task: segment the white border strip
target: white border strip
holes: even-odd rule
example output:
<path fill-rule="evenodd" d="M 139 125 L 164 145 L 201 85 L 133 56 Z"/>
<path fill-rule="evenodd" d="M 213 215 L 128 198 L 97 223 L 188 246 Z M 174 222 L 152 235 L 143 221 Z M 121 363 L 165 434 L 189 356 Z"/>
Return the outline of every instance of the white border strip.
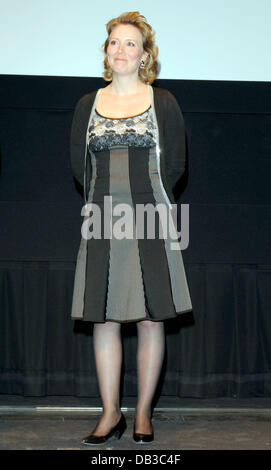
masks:
<path fill-rule="evenodd" d="M 154 414 L 164 412 L 170 413 L 193 414 L 208 414 L 212 413 L 217 414 L 263 414 L 267 415 L 271 414 L 271 408 L 263 408 L 217 407 L 180 407 L 159 407 L 154 409 Z M 59 413 L 57 412 L 66 413 L 80 413 L 84 412 L 91 413 L 103 412 L 103 407 L 74 407 L 40 406 L 27 407 L 23 406 L 0 406 L 0 414 L 10 413 L 14 413 L 18 414 L 23 413 Z M 121 407 L 121 411 L 126 412 L 135 412 L 135 407 Z"/>

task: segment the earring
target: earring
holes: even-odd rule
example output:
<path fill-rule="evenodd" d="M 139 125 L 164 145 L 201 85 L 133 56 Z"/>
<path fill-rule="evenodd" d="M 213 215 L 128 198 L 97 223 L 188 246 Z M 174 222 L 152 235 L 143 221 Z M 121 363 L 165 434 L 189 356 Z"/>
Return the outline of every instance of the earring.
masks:
<path fill-rule="evenodd" d="M 143 58 L 140 63 L 140 68 L 144 68 L 145 66 L 145 61 L 144 63 Z"/>

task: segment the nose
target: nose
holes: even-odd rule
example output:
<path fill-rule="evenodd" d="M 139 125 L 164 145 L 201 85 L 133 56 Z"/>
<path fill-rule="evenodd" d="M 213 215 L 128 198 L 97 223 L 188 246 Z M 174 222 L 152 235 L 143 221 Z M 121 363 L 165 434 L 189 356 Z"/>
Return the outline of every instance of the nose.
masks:
<path fill-rule="evenodd" d="M 118 47 L 118 52 L 121 52 L 122 54 L 123 48 L 123 47 L 120 43 Z"/>

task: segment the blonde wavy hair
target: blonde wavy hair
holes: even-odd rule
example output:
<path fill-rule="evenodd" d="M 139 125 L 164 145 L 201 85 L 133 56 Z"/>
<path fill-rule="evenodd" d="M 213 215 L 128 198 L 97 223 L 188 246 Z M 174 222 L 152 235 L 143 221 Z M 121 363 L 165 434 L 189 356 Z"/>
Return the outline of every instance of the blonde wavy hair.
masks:
<path fill-rule="evenodd" d="M 156 79 L 158 72 L 158 64 L 157 60 L 158 52 L 158 48 L 155 44 L 154 37 L 155 33 L 147 22 L 146 18 L 138 12 L 126 12 L 117 17 L 110 20 L 106 25 L 108 36 L 102 47 L 104 55 L 104 70 L 103 77 L 105 81 L 112 81 L 113 74 L 107 58 L 107 48 L 109 44 L 109 36 L 115 27 L 120 24 L 130 24 L 138 28 L 142 35 L 143 43 L 143 50 L 148 53 L 145 63 L 143 68 L 139 67 L 138 74 L 140 79 L 143 83 L 150 84 Z"/>

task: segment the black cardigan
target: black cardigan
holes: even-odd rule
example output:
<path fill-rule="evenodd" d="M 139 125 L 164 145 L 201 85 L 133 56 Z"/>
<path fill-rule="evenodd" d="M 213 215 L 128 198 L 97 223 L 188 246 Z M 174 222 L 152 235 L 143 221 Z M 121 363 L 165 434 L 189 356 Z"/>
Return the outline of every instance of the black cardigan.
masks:
<path fill-rule="evenodd" d="M 171 202 L 175 204 L 175 200 L 172 191 L 176 183 L 184 172 L 185 166 L 185 127 L 182 112 L 175 97 L 167 90 L 153 86 L 154 105 L 159 131 L 160 163 L 160 168 L 161 176 L 164 187 Z M 86 139 L 87 127 L 90 114 L 97 91 L 83 95 L 76 104 L 72 122 L 70 142 L 70 151 L 72 171 L 76 180 L 83 186 L 85 180 L 88 187 L 84 187 L 85 203 L 90 182 L 92 169 L 89 155 L 89 151 L 86 147 Z M 85 151 L 87 151 L 87 157 L 85 165 Z"/>

